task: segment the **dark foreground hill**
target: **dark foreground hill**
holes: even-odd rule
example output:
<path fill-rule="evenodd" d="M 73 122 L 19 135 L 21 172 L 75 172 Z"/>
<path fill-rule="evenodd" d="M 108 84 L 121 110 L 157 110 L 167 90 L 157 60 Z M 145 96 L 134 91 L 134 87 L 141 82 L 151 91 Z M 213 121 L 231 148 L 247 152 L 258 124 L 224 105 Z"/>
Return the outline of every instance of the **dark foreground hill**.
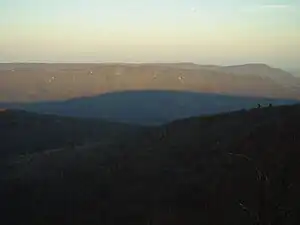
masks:
<path fill-rule="evenodd" d="M 4 110 L 0 112 L 0 135 L 1 139 L 0 156 L 2 158 L 6 156 L 20 154 L 27 154 L 47 150 L 51 150 L 64 147 L 69 148 L 76 145 L 82 145 L 102 142 L 111 142 L 116 139 L 123 138 L 137 131 L 140 127 L 125 124 L 109 122 L 97 119 L 83 119 L 66 117 L 54 115 L 45 115 L 17 110 Z"/>
<path fill-rule="evenodd" d="M 49 113 L 64 116 L 68 116 L 86 118 L 97 118 L 111 121 L 147 125 L 158 125 L 170 122 L 176 120 L 193 116 L 212 114 L 256 107 L 257 104 L 266 105 L 271 104 L 275 105 L 294 104 L 298 101 L 294 100 L 280 99 L 258 97 L 235 96 L 220 94 L 204 93 L 184 91 L 148 90 L 149 91 L 129 91 L 110 93 L 96 96 L 76 98 L 64 101 L 55 101 L 31 103 L 0 103 L 0 107 L 24 109 L 25 110 L 40 113 Z"/>
<path fill-rule="evenodd" d="M 150 128 L 141 132 L 139 138 L 116 142 L 104 146 L 56 152 L 47 155 L 40 153 L 28 158 L 14 160 L 2 166 L 5 173 L 1 179 L 1 205 L 2 221 L 8 221 L 8 224 L 79 224 L 120 224 L 124 225 L 140 224 L 171 225 L 175 224 L 254 225 L 296 225 L 300 224 L 300 181 L 299 177 L 300 167 L 300 105 L 295 105 L 238 111 L 230 113 L 176 121 L 164 126 Z"/>

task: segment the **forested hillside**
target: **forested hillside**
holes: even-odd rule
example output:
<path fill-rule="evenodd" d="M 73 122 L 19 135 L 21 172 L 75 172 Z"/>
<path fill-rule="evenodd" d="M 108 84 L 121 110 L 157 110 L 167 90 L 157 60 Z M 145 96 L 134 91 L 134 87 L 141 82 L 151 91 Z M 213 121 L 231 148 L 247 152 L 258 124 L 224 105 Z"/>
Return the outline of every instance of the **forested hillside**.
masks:
<path fill-rule="evenodd" d="M 138 138 L 131 138 L 103 146 L 93 147 L 82 150 L 61 151 L 47 155 L 35 154 L 30 160 L 24 159 L 2 165 L 7 172 L 2 178 L 1 199 L 3 218 L 16 224 L 124 224 L 145 224 L 173 225 L 177 224 L 254 225 L 295 225 L 299 224 L 300 181 L 299 177 L 300 167 L 300 105 L 293 106 L 269 107 L 259 109 L 245 110 L 211 116 L 190 118 L 174 122 L 164 126 L 148 128 L 140 132 Z"/>

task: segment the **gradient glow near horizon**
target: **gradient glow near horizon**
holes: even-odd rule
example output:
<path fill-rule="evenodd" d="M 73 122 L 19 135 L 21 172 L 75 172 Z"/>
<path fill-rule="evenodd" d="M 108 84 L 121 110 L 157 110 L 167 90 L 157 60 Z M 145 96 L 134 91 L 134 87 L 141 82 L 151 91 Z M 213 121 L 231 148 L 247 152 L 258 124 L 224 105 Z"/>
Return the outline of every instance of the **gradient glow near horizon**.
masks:
<path fill-rule="evenodd" d="M 48 0 L 0 0 L 0 62 L 22 61 L 29 62 L 159 62 L 176 62 L 180 61 L 204 64 L 234 64 L 252 62 L 261 62 L 284 67 L 298 67 L 300 56 L 300 0 L 170 0 Z"/>

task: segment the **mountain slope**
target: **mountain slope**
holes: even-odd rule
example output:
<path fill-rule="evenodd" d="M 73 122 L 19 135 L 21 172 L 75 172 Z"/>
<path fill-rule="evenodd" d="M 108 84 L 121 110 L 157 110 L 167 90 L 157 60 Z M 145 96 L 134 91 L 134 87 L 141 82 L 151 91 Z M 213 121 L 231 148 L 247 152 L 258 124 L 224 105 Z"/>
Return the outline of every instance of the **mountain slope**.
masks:
<path fill-rule="evenodd" d="M 0 88 L 1 92 L 0 99 L 1 102 L 30 102 L 52 100 L 64 100 L 84 96 L 92 96 L 106 93 L 133 90 L 173 90 L 228 94 L 242 96 L 250 96 L 263 97 L 300 99 L 300 80 L 279 69 L 272 68 L 268 66 L 259 64 L 253 64 L 227 67 L 207 65 L 199 65 L 191 63 L 172 63 L 136 64 L 115 64 L 0 64 Z"/>
<path fill-rule="evenodd" d="M 244 64 L 246 65 L 233 66 L 229 66 L 221 68 L 221 71 L 228 73 L 239 75 L 252 75 L 259 76 L 259 77 L 267 79 L 267 78 L 271 79 L 277 83 L 282 85 L 286 87 L 295 88 L 300 88 L 300 80 L 295 77 L 290 73 L 278 68 L 273 68 L 267 65 L 263 64 Z"/>
<path fill-rule="evenodd" d="M 105 146 L 87 149 L 82 151 L 57 152 L 47 157 L 35 156 L 29 161 L 20 161 L 7 169 L 7 177 L 3 180 L 1 200 L 7 205 L 1 212 L 13 222 L 27 224 L 100 224 L 149 224 L 168 225 L 199 224 L 238 225 L 267 224 L 274 225 L 278 224 L 293 225 L 299 224 L 300 180 L 299 181 L 300 163 L 300 105 L 244 110 L 212 116 L 191 118 L 178 121 L 163 126 L 150 128 L 141 132 L 138 138 L 125 141 L 113 146 Z"/>
<path fill-rule="evenodd" d="M 268 77 L 272 79 L 285 78 L 291 78 L 293 77 L 292 74 L 278 68 L 273 68 L 265 64 L 244 64 L 246 65 L 231 66 L 227 66 L 222 68 L 222 70 L 227 72 L 239 75 L 257 75 L 263 77 Z"/>
<path fill-rule="evenodd" d="M 0 130 L 1 144 L 0 157 L 23 154 L 25 155 L 31 153 L 60 148 L 68 148 L 75 145 L 83 145 L 97 143 L 106 143 L 113 142 L 117 140 L 131 135 L 141 128 L 128 125 L 109 122 L 103 120 L 91 119 L 83 119 L 64 117 L 53 115 L 42 115 L 34 113 L 30 113 L 25 111 L 6 110 L 1 112 L 0 113 Z"/>

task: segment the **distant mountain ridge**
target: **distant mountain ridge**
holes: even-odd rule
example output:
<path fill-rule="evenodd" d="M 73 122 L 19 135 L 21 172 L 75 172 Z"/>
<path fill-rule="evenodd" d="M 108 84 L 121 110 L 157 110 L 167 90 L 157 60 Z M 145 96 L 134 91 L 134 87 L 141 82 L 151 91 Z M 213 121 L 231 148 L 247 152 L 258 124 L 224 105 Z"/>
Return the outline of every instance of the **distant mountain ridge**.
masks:
<path fill-rule="evenodd" d="M 228 71 L 229 73 L 245 75 L 258 75 L 264 77 L 269 77 L 273 79 L 280 76 L 283 77 L 293 77 L 293 75 L 281 69 L 277 68 L 273 68 L 265 64 L 246 64 L 242 65 L 232 66 L 228 66 L 221 68 L 225 71 Z"/>
<path fill-rule="evenodd" d="M 124 63 L 82 64 L 28 64 L 0 64 L 0 102 L 29 102 L 55 100 L 63 100 L 85 96 L 93 96 L 106 93 L 125 91 L 157 90 L 184 91 L 189 91 L 207 93 L 216 93 L 242 96 L 263 97 L 289 99 L 300 99 L 300 78 L 296 77 L 285 71 L 262 64 L 257 63 L 233 66 L 201 65 L 190 63 L 146 63 L 128 64 Z"/>
<path fill-rule="evenodd" d="M 241 75 L 254 75 L 259 76 L 262 78 L 269 78 L 273 80 L 279 84 L 286 85 L 290 85 L 292 86 L 293 84 L 297 79 L 290 73 L 279 68 L 273 68 L 265 64 L 244 64 L 246 65 L 234 66 L 228 66 L 221 69 L 224 71 L 232 74 Z"/>

